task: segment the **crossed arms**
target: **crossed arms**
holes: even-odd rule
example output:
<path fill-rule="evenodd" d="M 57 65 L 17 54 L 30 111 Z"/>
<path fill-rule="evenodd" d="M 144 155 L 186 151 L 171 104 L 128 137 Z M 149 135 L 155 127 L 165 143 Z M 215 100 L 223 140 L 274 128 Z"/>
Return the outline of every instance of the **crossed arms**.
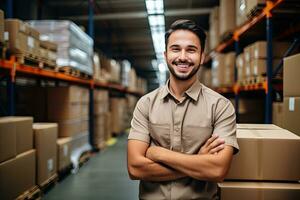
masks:
<path fill-rule="evenodd" d="M 160 181 L 170 181 L 185 177 L 191 177 L 199 180 L 203 180 L 219 182 L 222 182 L 229 168 L 232 159 L 233 151 L 233 147 L 225 145 L 223 140 L 214 135 L 209 139 L 206 142 L 199 151 L 198 154 L 190 155 L 172 151 L 161 147 L 154 147 L 156 146 L 149 147 L 149 144 L 138 140 L 128 140 L 127 158 L 128 172 L 131 179 L 134 179 L 159 182 Z"/>

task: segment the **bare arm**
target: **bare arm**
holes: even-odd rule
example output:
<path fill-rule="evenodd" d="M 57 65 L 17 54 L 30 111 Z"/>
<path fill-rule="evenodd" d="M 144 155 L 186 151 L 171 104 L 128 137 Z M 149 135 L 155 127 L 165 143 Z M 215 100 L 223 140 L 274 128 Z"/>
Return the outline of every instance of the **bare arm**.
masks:
<path fill-rule="evenodd" d="M 129 140 L 128 142 L 127 157 L 127 165 L 128 171 L 130 178 L 136 180 L 136 179 L 140 180 L 153 181 L 166 181 L 175 180 L 187 176 L 182 173 L 161 164 L 155 162 L 145 157 L 149 144 L 138 140 Z"/>
<path fill-rule="evenodd" d="M 162 163 L 171 167 L 187 175 L 196 179 L 220 182 L 223 180 L 227 173 L 232 159 L 233 152 L 233 148 L 230 146 L 225 146 L 225 148 L 216 154 L 212 155 L 213 154 L 206 154 L 188 155 L 176 152 L 160 147 L 150 147 L 147 152 L 147 157 L 156 162 Z"/>

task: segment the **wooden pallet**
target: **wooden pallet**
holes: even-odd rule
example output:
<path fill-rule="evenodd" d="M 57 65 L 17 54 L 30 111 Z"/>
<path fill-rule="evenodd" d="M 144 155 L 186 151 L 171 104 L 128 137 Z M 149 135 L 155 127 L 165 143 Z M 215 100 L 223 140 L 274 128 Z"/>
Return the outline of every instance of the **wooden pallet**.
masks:
<path fill-rule="evenodd" d="M 220 36 L 220 41 L 223 42 L 229 41 L 233 36 L 233 31 L 227 31 Z"/>
<path fill-rule="evenodd" d="M 247 15 L 247 18 L 249 19 L 253 19 L 251 18 L 255 17 L 260 14 L 262 10 L 266 5 L 264 4 L 260 4 L 256 5 L 254 8 L 253 7 Z"/>
<path fill-rule="evenodd" d="M 38 186 L 35 186 L 30 189 L 26 191 L 16 198 L 16 200 L 36 200 L 41 199 L 41 191 Z"/>
<path fill-rule="evenodd" d="M 58 180 L 58 176 L 56 173 L 49 178 L 49 179 L 44 182 L 39 186 L 41 191 L 44 193 L 48 192 L 49 190 L 55 186 Z"/>
<path fill-rule="evenodd" d="M 70 175 L 73 168 L 73 166 L 74 165 L 70 164 L 63 169 L 59 171 L 58 172 L 58 180 L 59 182 L 66 178 L 69 174 Z"/>
<path fill-rule="evenodd" d="M 85 79 L 91 79 L 92 77 L 92 76 L 85 73 L 77 69 L 72 68 L 74 67 L 67 66 L 63 66 L 65 67 L 59 67 L 59 70 L 58 71 L 66 74 L 72 76 Z"/>

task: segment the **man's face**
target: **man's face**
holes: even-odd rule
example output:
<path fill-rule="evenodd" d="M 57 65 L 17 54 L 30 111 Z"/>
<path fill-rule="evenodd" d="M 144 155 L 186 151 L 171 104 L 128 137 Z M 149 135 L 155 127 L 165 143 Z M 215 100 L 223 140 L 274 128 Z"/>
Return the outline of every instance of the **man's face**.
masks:
<path fill-rule="evenodd" d="M 171 34 L 168 41 L 167 48 L 165 54 L 165 58 L 169 69 L 173 77 L 179 80 L 188 80 L 192 78 L 197 72 L 200 67 L 201 57 L 201 50 L 200 41 L 196 34 L 190 31 L 186 30 L 177 30 Z"/>

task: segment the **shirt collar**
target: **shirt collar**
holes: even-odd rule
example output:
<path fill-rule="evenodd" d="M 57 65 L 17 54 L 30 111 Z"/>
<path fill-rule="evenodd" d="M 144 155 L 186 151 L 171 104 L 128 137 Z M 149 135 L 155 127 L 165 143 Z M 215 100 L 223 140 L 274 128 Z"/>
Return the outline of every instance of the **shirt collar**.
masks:
<path fill-rule="evenodd" d="M 199 80 L 197 79 L 193 85 L 184 93 L 188 96 L 195 101 L 197 101 L 202 87 L 201 88 L 201 84 Z M 168 80 L 162 89 L 161 96 L 160 98 L 163 99 L 170 94 L 171 95 L 172 95 L 169 89 L 169 84 L 170 80 L 168 78 Z"/>

